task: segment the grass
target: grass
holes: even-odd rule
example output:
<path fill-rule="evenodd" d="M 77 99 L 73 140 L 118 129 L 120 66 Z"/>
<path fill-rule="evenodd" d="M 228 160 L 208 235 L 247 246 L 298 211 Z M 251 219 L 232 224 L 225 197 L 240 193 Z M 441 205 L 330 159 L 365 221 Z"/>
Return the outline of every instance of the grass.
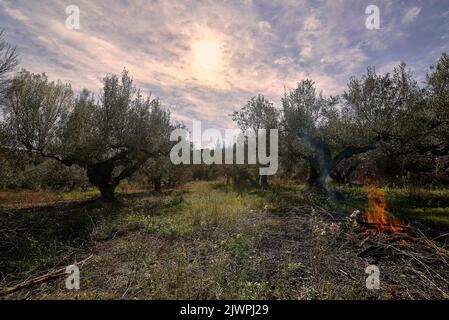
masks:
<path fill-rule="evenodd" d="M 367 298 L 369 294 L 364 289 L 364 272 L 363 268 L 349 283 L 332 283 L 331 274 L 321 272 L 327 268 L 323 249 L 328 244 L 325 240 L 301 239 L 312 246 L 312 253 L 303 252 L 293 245 L 305 230 L 287 217 L 269 214 L 303 204 L 311 204 L 329 208 L 344 206 L 351 210 L 355 208 L 366 209 L 366 190 L 360 187 L 338 187 L 347 197 L 344 202 L 336 204 L 304 191 L 304 186 L 293 183 L 274 184 L 274 190 L 233 190 L 224 185 L 223 181 L 209 182 L 192 182 L 177 190 L 170 190 L 161 195 L 149 193 L 122 194 L 116 203 L 104 203 L 98 200 L 80 201 L 97 196 L 94 191 L 62 194 L 54 200 L 62 206 L 41 209 L 42 199 L 30 197 L 25 209 L 10 199 L 1 216 L 0 229 L 13 231 L 7 236 L 1 233 L 0 287 L 30 277 L 50 268 L 67 265 L 93 251 L 95 257 L 81 269 L 81 291 L 65 291 L 63 278 L 31 290 L 33 298 L 65 298 L 97 299 L 119 298 L 138 299 L 341 299 Z M 447 225 L 449 221 L 449 191 L 442 189 L 429 190 L 417 189 L 384 188 L 391 209 L 394 214 L 432 224 Z M 25 290 L 11 297 L 21 298 L 31 293 Z M 313 288 L 307 283 L 321 279 Z M 67 199 L 76 200 L 66 205 Z M 32 205 L 39 205 L 33 209 L 28 209 Z M 54 195 L 46 195 L 49 200 Z M 11 210 L 14 205 L 20 208 Z"/>
<path fill-rule="evenodd" d="M 25 277 L 44 268 L 48 268 L 72 259 L 77 250 L 82 251 L 83 246 L 87 243 L 95 221 L 101 217 L 108 208 L 102 208 L 95 204 L 76 202 L 66 206 L 44 209 L 35 208 L 31 209 L 0 210 L 0 250 L 2 258 L 0 262 L 0 271 L 5 281 Z"/>
<path fill-rule="evenodd" d="M 132 276 L 133 286 L 126 294 L 131 294 L 141 287 L 152 288 L 151 292 L 146 292 L 144 297 L 161 298 L 182 298 L 257 297 L 265 283 L 255 281 L 253 275 L 258 269 L 260 260 L 255 249 L 255 244 L 267 221 L 260 216 L 260 208 L 264 207 L 266 201 L 258 195 L 223 190 L 219 183 L 196 182 L 189 184 L 181 191 L 174 191 L 165 196 L 149 195 L 137 198 L 123 198 L 119 204 L 94 204 L 64 209 L 67 213 L 40 212 L 15 225 L 4 226 L 11 230 L 25 227 L 30 231 L 18 237 L 18 246 L 12 251 L 3 246 L 3 252 L 9 252 L 2 256 L 1 270 L 5 278 L 4 283 L 27 277 L 43 269 L 68 262 L 75 253 L 71 249 L 76 248 L 80 257 L 83 251 L 99 250 L 98 264 L 114 266 L 114 272 L 103 274 L 108 277 L 112 275 L 119 289 L 128 286 L 128 276 Z M 98 267 L 85 272 L 86 282 L 97 288 L 109 280 L 102 277 Z M 146 269 L 134 278 L 132 268 Z M 101 294 L 106 297 L 117 291 L 106 290 Z M 95 293 L 87 291 L 82 295 L 92 297 Z M 48 227 L 57 224 L 58 228 Z"/>
<path fill-rule="evenodd" d="M 37 190 L 0 190 L 0 208 L 14 209 L 27 208 L 41 206 L 54 205 L 77 201 L 82 201 L 99 197 L 101 192 L 96 188 L 92 187 L 84 190 L 76 189 L 69 191 Z M 131 185 L 126 181 L 123 181 L 119 186 L 116 191 L 122 194 L 127 194 L 139 192 L 143 192 L 146 190 L 142 190 L 135 186 Z"/>
<path fill-rule="evenodd" d="M 186 298 L 190 299 L 245 298 L 253 298 L 260 297 L 266 285 L 259 273 L 260 281 L 255 281 L 254 275 L 260 272 L 260 260 L 255 249 L 255 245 L 267 222 L 258 210 L 264 206 L 264 200 L 256 194 L 240 194 L 230 191 L 223 191 L 218 183 L 197 182 L 186 185 L 184 193 L 171 195 L 175 199 L 183 199 L 174 201 L 175 205 L 166 205 L 162 208 L 133 210 L 129 214 L 114 221 L 113 228 L 130 229 L 138 228 L 141 239 L 151 239 L 151 244 L 141 243 L 144 252 L 152 252 L 138 257 L 134 256 L 128 260 L 138 261 L 146 272 L 138 272 L 139 276 L 133 280 L 136 284 L 126 293 L 158 299 L 173 299 Z M 127 243 L 131 248 L 123 247 L 124 255 L 132 254 L 133 248 L 137 245 L 133 237 L 133 243 Z M 164 247 L 164 250 L 148 249 L 148 246 Z M 107 255 L 103 258 L 109 261 L 112 257 Z M 145 291 L 139 294 L 137 287 Z"/>
<path fill-rule="evenodd" d="M 385 194 L 388 206 L 388 211 L 396 216 L 410 220 L 415 220 L 422 223 L 438 227 L 449 227 L 449 189 L 445 188 L 435 188 L 413 187 L 404 188 L 396 187 L 383 187 L 379 189 Z M 366 210 L 368 205 L 366 197 L 368 192 L 367 189 L 361 186 L 341 186 L 337 189 L 346 196 L 345 204 L 348 208 L 357 208 L 363 212 Z"/>
<path fill-rule="evenodd" d="M 0 191 L 0 208 L 25 208 L 30 207 L 52 205 L 72 201 L 79 201 L 91 198 L 98 197 L 100 193 L 97 189 L 92 188 L 84 191 L 77 190 L 66 192 L 59 192 L 47 190 L 38 191 L 24 190 L 4 190 Z"/>

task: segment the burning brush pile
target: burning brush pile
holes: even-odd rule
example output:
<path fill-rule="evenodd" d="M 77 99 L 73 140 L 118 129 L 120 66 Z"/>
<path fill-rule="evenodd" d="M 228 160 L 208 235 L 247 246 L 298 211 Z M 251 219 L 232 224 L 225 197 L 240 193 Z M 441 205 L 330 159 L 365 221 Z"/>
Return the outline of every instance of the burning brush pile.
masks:
<path fill-rule="evenodd" d="M 382 299 L 449 299 L 449 234 L 414 222 L 406 221 L 397 217 L 392 213 L 385 195 L 380 189 L 368 186 L 366 200 L 369 207 L 363 212 L 358 211 L 350 212 L 345 209 L 328 210 L 312 205 L 303 205 L 288 209 L 283 213 L 276 212 L 283 228 L 277 232 L 278 237 L 281 233 L 290 253 L 294 254 L 293 258 L 305 266 L 307 277 L 301 280 L 307 283 L 298 283 L 299 293 L 312 287 L 315 293 L 330 284 L 334 284 L 332 298 L 344 296 L 354 288 L 362 288 L 355 298 Z M 380 272 L 380 290 L 365 290 L 366 268 L 373 265 L 378 267 Z"/>
<path fill-rule="evenodd" d="M 394 216 L 390 211 L 384 192 L 376 187 L 367 187 L 368 192 L 367 196 L 368 208 L 364 214 L 356 217 L 354 222 L 355 230 L 363 238 L 359 245 L 361 249 L 358 256 L 368 258 L 375 264 L 385 264 L 387 270 L 391 269 L 386 276 L 397 282 L 408 282 L 403 278 L 413 279 L 414 290 L 420 290 L 419 298 L 437 297 L 449 300 L 449 246 L 447 242 L 448 233 L 442 233 L 420 224 L 407 221 Z M 410 298 L 415 298 L 411 294 Z"/>
<path fill-rule="evenodd" d="M 368 234 L 377 233 L 406 233 L 410 228 L 410 223 L 402 220 L 394 216 L 387 211 L 387 203 L 386 198 L 384 192 L 379 189 L 371 188 L 368 194 L 368 200 L 369 208 L 366 213 L 365 217 L 366 221 L 364 224 L 367 229 L 366 231 Z"/>

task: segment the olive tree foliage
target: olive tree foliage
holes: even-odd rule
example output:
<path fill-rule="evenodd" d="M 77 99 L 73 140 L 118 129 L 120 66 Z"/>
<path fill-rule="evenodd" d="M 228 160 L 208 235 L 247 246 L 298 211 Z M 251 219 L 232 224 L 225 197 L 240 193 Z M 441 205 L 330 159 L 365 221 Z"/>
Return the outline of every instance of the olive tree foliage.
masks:
<path fill-rule="evenodd" d="M 342 175 L 338 170 L 340 164 L 358 154 L 364 153 L 374 148 L 374 144 L 362 134 L 361 135 L 356 125 L 352 120 L 347 110 L 342 110 L 338 97 L 326 97 L 317 93 L 314 81 L 306 79 L 300 82 L 296 88 L 285 93 L 282 100 L 283 122 L 283 156 L 300 161 L 306 161 L 309 168 L 309 176 L 307 181 L 310 187 L 323 191 L 329 188 L 327 182 L 331 177 L 336 179 Z"/>
<path fill-rule="evenodd" d="M 428 161 L 433 162 L 436 157 L 448 155 L 449 149 L 448 136 L 449 122 L 448 107 L 449 60 L 447 54 L 443 54 L 437 63 L 430 68 L 430 72 L 427 76 L 425 86 L 421 88 L 406 65 L 402 62 L 391 74 L 377 75 L 372 68 L 360 80 L 352 79 L 344 96 L 345 100 L 354 120 L 371 139 L 377 136 L 379 141 L 377 153 L 381 153 L 386 167 L 393 168 L 397 165 L 396 171 L 410 172 L 424 170 Z"/>
<path fill-rule="evenodd" d="M 0 97 L 2 97 L 6 91 L 8 87 L 9 81 L 9 74 L 19 65 L 18 55 L 15 47 L 14 47 L 6 41 L 4 35 L 4 31 L 0 28 Z"/>
<path fill-rule="evenodd" d="M 4 35 L 4 31 L 0 28 L 0 107 L 4 105 L 5 101 L 5 94 L 9 86 L 10 80 L 10 75 L 13 70 L 18 66 L 19 62 L 18 55 L 16 52 L 16 48 L 9 44 L 5 39 Z M 0 142 L 8 139 L 8 132 L 2 123 L 0 123 Z M 0 120 L 3 116 L 0 109 Z"/>
<path fill-rule="evenodd" d="M 73 105 L 73 92 L 70 86 L 59 82 L 49 82 L 46 74 L 38 75 L 22 70 L 19 74 L 14 77 L 8 90 L 7 95 L 7 101 L 5 109 L 6 126 L 8 131 L 12 135 L 12 139 L 8 141 L 7 146 L 14 148 L 23 148 L 29 151 L 41 154 L 45 156 L 52 157 L 59 159 L 53 152 L 61 143 L 61 131 L 67 118 L 68 113 Z"/>
<path fill-rule="evenodd" d="M 115 189 L 122 180 L 132 175 L 149 159 L 169 152 L 167 143 L 171 131 L 170 114 L 163 109 L 159 100 L 146 97 L 135 87 L 129 73 L 125 70 L 120 77 L 113 75 L 106 76 L 103 81 L 103 89 L 97 102 L 94 94 L 85 89 L 75 98 L 71 86 L 58 82 L 49 82 L 45 74 L 36 75 L 24 70 L 14 78 L 7 95 L 8 101 L 5 111 L 6 117 L 5 121 L 9 131 L 13 133 L 13 137 L 8 144 L 9 148 L 23 149 L 47 157 L 55 159 L 68 166 L 75 165 L 85 168 L 90 183 L 99 188 L 103 198 L 113 199 Z"/>
<path fill-rule="evenodd" d="M 433 174 L 437 171 L 446 172 L 449 167 L 448 161 L 441 162 L 438 160 L 446 158 L 449 154 L 449 56 L 446 54 L 442 54 L 438 61 L 430 67 L 429 73 L 427 74 L 421 96 L 421 103 L 411 111 L 406 123 L 406 136 L 401 138 L 402 150 L 401 155 L 408 160 L 407 163 L 412 159 L 419 159 L 419 162 L 407 167 L 408 172 L 412 173 L 422 171 Z M 438 169 L 439 163 L 444 165 Z"/>
<path fill-rule="evenodd" d="M 239 111 L 235 111 L 232 115 L 232 119 L 236 122 L 237 126 L 243 131 L 250 129 L 257 133 L 259 129 L 276 129 L 278 126 L 278 118 L 279 114 L 278 110 L 274 107 L 272 102 L 271 102 L 262 95 L 258 95 L 248 100 L 244 107 L 242 107 Z"/>
<path fill-rule="evenodd" d="M 385 168 L 393 168 L 398 171 L 418 171 L 422 169 L 426 160 L 432 157 L 447 156 L 449 151 L 449 72 L 449 55 L 443 54 L 435 65 L 431 66 L 424 88 L 420 87 L 405 63 L 398 65 L 391 73 L 377 74 L 374 68 L 368 68 L 365 74 L 358 78 L 351 78 L 342 97 L 325 97 L 317 92 L 312 80 L 301 81 L 295 89 L 285 93 L 282 103 L 283 118 L 282 125 L 282 159 L 290 165 L 295 162 L 306 161 L 309 168 L 308 184 L 323 190 L 327 187 L 326 180 L 343 181 L 364 161 L 382 158 Z"/>
<path fill-rule="evenodd" d="M 427 75 L 426 80 L 426 102 L 420 115 L 419 122 L 424 129 L 414 147 L 416 148 L 419 153 L 429 153 L 435 156 L 445 156 L 449 155 L 449 69 L 449 55 L 445 52 L 435 64 L 430 67 L 430 71 Z"/>
<path fill-rule="evenodd" d="M 172 163 L 169 156 L 166 155 L 155 158 L 152 158 L 147 161 L 139 172 L 143 174 L 146 178 L 148 183 L 152 185 L 155 192 L 162 192 L 164 188 L 173 188 L 180 184 L 190 181 L 192 178 L 192 170 L 194 166 L 186 166 L 176 165 Z"/>
<path fill-rule="evenodd" d="M 359 79 L 354 78 L 350 79 L 347 91 L 343 94 L 344 108 L 350 120 L 358 129 L 356 135 L 367 141 L 371 141 L 371 146 L 376 150 L 370 153 L 370 161 L 375 160 L 378 169 L 385 175 L 397 174 L 406 166 L 405 158 L 400 158 L 400 153 L 404 152 L 407 141 L 412 139 L 412 135 L 416 129 L 415 123 L 411 117 L 423 108 L 423 90 L 419 88 L 410 71 L 402 62 L 392 73 L 377 74 L 374 68 L 368 68 L 366 73 Z"/>
<path fill-rule="evenodd" d="M 279 123 L 279 111 L 275 108 L 271 102 L 262 95 L 258 95 L 248 100 L 245 106 L 238 111 L 236 111 L 232 114 L 232 118 L 242 132 L 249 130 L 256 135 L 256 153 L 258 154 L 259 143 L 258 142 L 258 134 L 260 129 L 266 129 L 266 134 L 267 148 L 269 149 L 270 138 L 269 140 L 270 133 L 269 129 L 278 129 Z M 253 183 L 264 188 L 268 187 L 267 175 L 262 175 L 257 183 Z M 257 160 L 257 166 L 254 168 L 259 172 L 260 165 Z"/>
<path fill-rule="evenodd" d="M 169 152 L 179 141 L 169 141 L 170 132 L 161 132 L 166 135 L 162 140 L 164 143 L 164 152 L 161 152 L 158 156 L 149 158 L 141 168 L 139 171 L 146 179 L 148 184 L 152 184 L 155 192 L 162 192 L 162 187 L 171 188 L 190 180 L 192 176 L 191 167 L 178 165 L 173 164 L 170 158 Z M 176 122 L 164 128 L 171 128 L 171 131 L 177 129 L 182 129 L 187 130 L 183 123 Z M 193 145 L 190 146 L 190 152 L 193 148 Z"/>
<path fill-rule="evenodd" d="M 418 123 L 416 123 L 417 117 L 422 114 L 424 105 L 424 92 L 413 78 L 413 75 L 403 62 L 390 74 L 378 75 L 373 68 L 368 68 L 367 73 L 359 79 L 352 78 L 348 85 L 348 89 L 343 96 L 346 104 L 345 106 L 354 121 L 359 127 L 363 129 L 363 132 L 370 140 L 377 136 L 380 141 L 391 143 L 391 147 L 397 147 L 398 150 L 403 148 L 403 146 L 414 139 Z"/>

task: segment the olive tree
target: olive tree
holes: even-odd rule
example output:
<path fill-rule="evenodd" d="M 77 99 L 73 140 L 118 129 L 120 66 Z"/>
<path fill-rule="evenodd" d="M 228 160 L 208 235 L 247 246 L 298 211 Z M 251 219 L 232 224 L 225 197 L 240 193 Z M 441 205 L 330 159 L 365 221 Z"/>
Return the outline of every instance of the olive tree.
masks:
<path fill-rule="evenodd" d="M 433 158 L 448 154 L 449 148 L 447 137 L 448 123 L 448 100 L 447 89 L 449 65 L 447 55 L 443 55 L 436 65 L 432 66 L 424 88 L 420 87 L 410 71 L 403 62 L 390 73 L 383 75 L 377 75 L 372 68 L 360 80 L 352 79 L 344 96 L 348 108 L 357 124 L 369 138 L 378 137 L 380 143 L 376 154 L 383 158 L 384 167 L 400 175 L 423 170 L 429 170 Z"/>
<path fill-rule="evenodd" d="M 426 77 L 426 102 L 421 110 L 419 122 L 423 128 L 423 130 L 418 137 L 415 147 L 419 153 L 429 153 L 437 157 L 449 155 L 449 137 L 448 133 L 449 129 L 449 55 L 445 52 L 435 64 L 430 67 L 430 71 Z"/>
<path fill-rule="evenodd" d="M 339 97 L 326 97 L 316 92 L 314 81 L 306 79 L 300 82 L 296 88 L 285 93 L 282 100 L 283 122 L 283 156 L 307 162 L 309 169 L 308 185 L 320 191 L 328 190 L 327 180 L 342 174 L 337 171 L 340 164 L 356 155 L 364 153 L 375 148 L 376 139 L 370 139 L 361 133 L 348 111 L 343 109 L 339 102 Z"/>
<path fill-rule="evenodd" d="M 156 157 L 169 152 L 170 114 L 163 109 L 158 99 L 145 98 L 134 85 L 129 73 L 125 69 L 120 78 L 114 74 L 106 76 L 103 81 L 103 89 L 97 102 L 92 92 L 84 90 L 75 98 L 71 86 L 57 82 L 49 82 L 45 74 L 35 75 L 24 70 L 15 77 L 9 90 L 5 121 L 14 138 L 9 141 L 8 147 L 22 149 L 55 159 L 68 166 L 75 165 L 85 168 L 90 183 L 99 188 L 103 198 L 112 199 L 116 188 L 121 181 L 136 172 L 149 158 Z"/>
<path fill-rule="evenodd" d="M 266 134 L 267 148 L 269 148 L 270 138 L 269 140 L 270 129 L 277 129 L 279 122 L 279 113 L 272 103 L 262 95 L 258 95 L 248 100 L 245 106 L 238 111 L 236 111 L 232 114 L 232 118 L 242 132 L 250 130 L 255 134 L 256 140 L 256 154 L 258 154 L 259 143 L 258 142 L 258 134 L 260 129 L 266 129 Z M 261 175 L 257 184 L 263 188 L 268 188 L 268 181 L 266 175 Z M 260 165 L 258 159 L 256 168 L 259 172 Z"/>

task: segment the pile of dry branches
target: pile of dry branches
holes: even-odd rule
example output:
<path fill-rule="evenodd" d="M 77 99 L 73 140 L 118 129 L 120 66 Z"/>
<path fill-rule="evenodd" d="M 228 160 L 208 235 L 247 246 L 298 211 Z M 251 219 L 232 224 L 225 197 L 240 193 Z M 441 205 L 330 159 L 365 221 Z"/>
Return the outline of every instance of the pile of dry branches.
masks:
<path fill-rule="evenodd" d="M 368 265 L 377 265 L 380 270 L 381 289 L 375 292 L 369 292 L 367 297 L 385 299 L 449 299 L 449 233 L 439 235 L 431 237 L 417 225 L 405 226 L 401 232 L 373 232 L 373 227 L 368 225 L 361 214 L 357 212 L 353 213 L 343 210 L 330 211 L 316 206 L 306 205 L 291 208 L 280 215 L 280 219 L 287 219 L 283 225 L 290 224 L 296 224 L 295 232 L 308 234 L 309 239 L 297 244 L 298 250 L 313 252 L 313 257 L 321 257 L 308 265 L 311 270 L 317 269 L 314 281 L 319 282 L 323 275 L 327 275 L 326 282 L 334 282 L 344 287 L 345 280 L 349 287 L 350 281 L 359 281 L 360 288 L 364 286 L 364 280 L 367 275 L 363 272 Z"/>

